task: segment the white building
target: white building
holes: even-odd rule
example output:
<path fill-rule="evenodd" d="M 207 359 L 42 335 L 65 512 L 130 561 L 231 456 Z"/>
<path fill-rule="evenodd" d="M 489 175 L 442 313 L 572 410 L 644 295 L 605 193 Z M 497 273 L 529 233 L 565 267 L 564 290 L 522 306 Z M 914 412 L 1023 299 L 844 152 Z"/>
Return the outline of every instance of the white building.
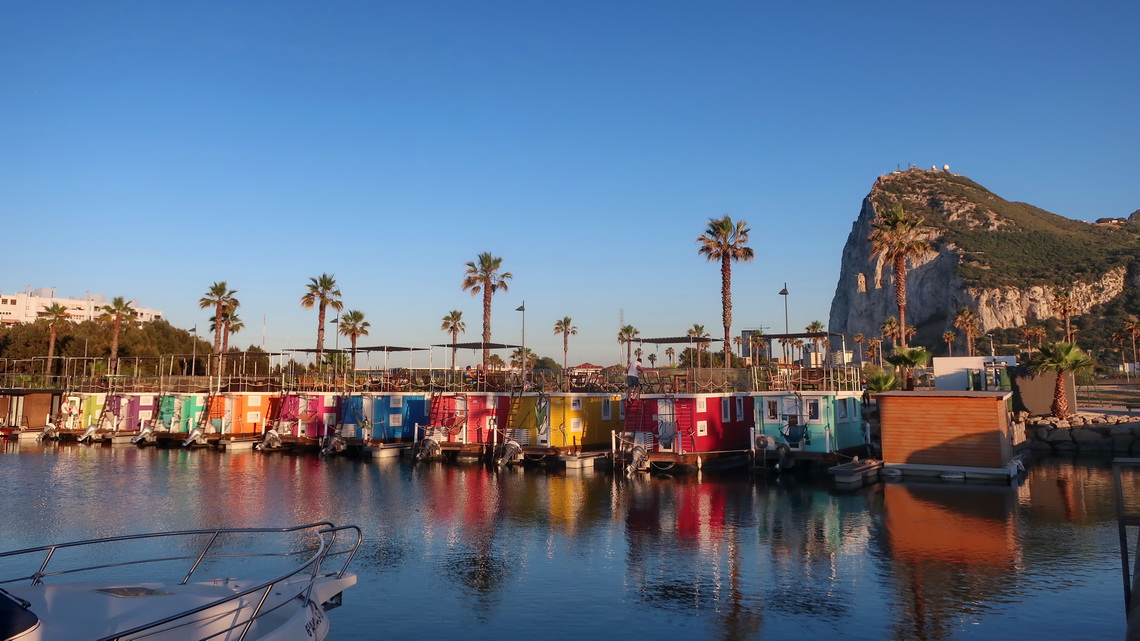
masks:
<path fill-rule="evenodd" d="M 40 312 L 54 304 L 60 304 L 68 309 L 68 315 L 76 322 L 97 319 L 101 314 L 101 308 L 109 303 L 107 296 L 85 293 L 84 298 L 69 298 L 57 297 L 55 288 L 28 288 L 25 292 L 9 294 L 0 292 L 0 324 L 7 326 L 23 323 L 33 322 L 39 318 Z M 164 316 L 161 311 L 139 307 L 137 300 L 130 300 L 130 305 L 137 313 L 137 320 L 144 322 L 160 319 Z"/>

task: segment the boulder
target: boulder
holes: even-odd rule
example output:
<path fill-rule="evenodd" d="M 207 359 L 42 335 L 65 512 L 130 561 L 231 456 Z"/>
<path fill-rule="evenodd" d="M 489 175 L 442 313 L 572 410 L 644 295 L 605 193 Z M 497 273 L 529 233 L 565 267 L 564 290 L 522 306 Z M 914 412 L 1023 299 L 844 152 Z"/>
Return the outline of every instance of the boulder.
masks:
<path fill-rule="evenodd" d="M 1070 429 L 1063 429 L 1056 428 L 1047 430 L 1046 436 L 1043 440 L 1050 443 L 1059 443 L 1066 442 L 1070 443 L 1073 441 Z"/>

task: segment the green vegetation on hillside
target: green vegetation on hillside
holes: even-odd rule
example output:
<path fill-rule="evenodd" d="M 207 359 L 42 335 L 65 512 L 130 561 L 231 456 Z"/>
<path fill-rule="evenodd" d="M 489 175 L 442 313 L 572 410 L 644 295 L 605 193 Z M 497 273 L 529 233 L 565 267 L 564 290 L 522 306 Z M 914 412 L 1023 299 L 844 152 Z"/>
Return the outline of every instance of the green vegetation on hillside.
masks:
<path fill-rule="evenodd" d="M 943 242 L 954 244 L 963 254 L 957 271 L 967 286 L 1028 285 L 1038 284 L 1065 287 L 1076 281 L 1092 282 L 1110 269 L 1127 264 L 1140 256 L 1140 225 L 1133 221 L 1114 224 L 1094 224 L 1062 217 L 1025 203 L 1006 201 L 968 178 L 944 172 L 913 170 L 888 175 L 877 182 L 871 198 L 877 212 L 884 212 L 899 202 L 909 214 L 925 217 L 926 225 L 943 230 Z"/>

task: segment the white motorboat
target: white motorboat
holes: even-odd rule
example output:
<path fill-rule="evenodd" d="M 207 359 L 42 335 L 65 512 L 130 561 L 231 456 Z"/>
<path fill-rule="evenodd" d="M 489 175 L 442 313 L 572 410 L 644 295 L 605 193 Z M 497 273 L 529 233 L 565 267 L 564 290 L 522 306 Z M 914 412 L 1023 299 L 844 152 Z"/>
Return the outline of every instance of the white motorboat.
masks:
<path fill-rule="evenodd" d="M 340 605 L 342 591 L 356 583 L 356 575 L 346 571 L 362 541 L 360 528 L 322 522 L 287 528 L 242 528 L 151 533 L 72 542 L 0 553 L 0 640 L 41 641 L 96 639 L 103 641 L 147 640 L 151 641 L 218 640 L 279 641 L 327 639 L 330 625 L 326 611 Z"/>

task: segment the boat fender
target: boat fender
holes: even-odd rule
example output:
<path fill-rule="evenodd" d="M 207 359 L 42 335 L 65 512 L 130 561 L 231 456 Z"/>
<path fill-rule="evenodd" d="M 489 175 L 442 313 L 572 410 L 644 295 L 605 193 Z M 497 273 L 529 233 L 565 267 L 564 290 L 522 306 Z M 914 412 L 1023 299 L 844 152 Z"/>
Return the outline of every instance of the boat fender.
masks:
<path fill-rule="evenodd" d="M 755 450 L 760 451 L 769 449 L 770 445 L 769 438 L 765 435 L 757 435 L 755 441 Z"/>

